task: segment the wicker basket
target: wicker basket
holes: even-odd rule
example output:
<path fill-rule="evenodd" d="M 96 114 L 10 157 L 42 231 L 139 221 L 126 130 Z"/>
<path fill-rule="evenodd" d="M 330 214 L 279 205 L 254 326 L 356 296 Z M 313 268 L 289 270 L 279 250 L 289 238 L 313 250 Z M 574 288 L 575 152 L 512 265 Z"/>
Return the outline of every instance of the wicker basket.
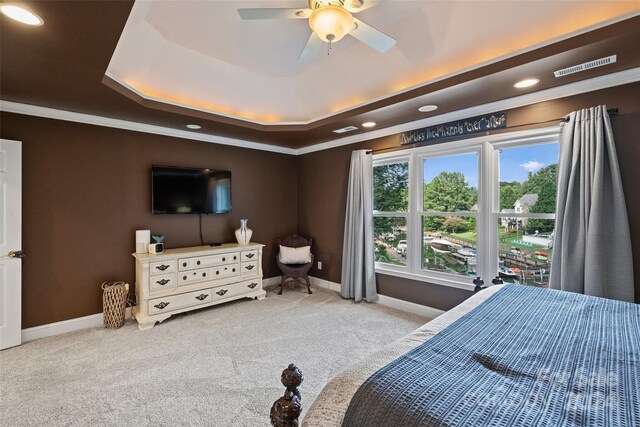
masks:
<path fill-rule="evenodd" d="M 124 282 L 104 282 L 101 287 L 103 291 L 103 312 L 104 328 L 120 328 L 124 323 L 126 306 L 129 289 L 129 284 Z"/>

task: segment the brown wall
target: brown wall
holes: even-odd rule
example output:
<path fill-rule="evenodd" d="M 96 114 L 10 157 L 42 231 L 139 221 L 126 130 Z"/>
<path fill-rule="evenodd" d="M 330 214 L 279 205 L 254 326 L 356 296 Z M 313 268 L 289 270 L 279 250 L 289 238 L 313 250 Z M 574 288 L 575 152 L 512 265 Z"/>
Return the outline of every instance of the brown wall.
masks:
<path fill-rule="evenodd" d="M 298 224 L 300 233 L 313 236 L 317 260 L 323 262 L 323 271 L 318 271 L 315 267 L 311 272 L 314 276 L 339 283 L 341 279 L 342 240 L 344 224 L 345 202 L 351 151 L 357 149 L 391 147 L 399 144 L 399 136 L 395 135 L 361 143 L 307 154 L 299 157 Z M 612 121 L 629 215 L 633 252 L 640 255 L 640 223 L 632 219 L 640 218 L 640 194 L 635 187 L 638 181 L 638 167 L 640 159 L 640 82 L 514 109 L 508 111 L 508 124 L 512 126 L 555 119 L 578 109 L 602 104 L 619 108 L 620 114 L 613 117 Z M 461 302 L 471 294 L 467 291 L 378 274 L 378 290 L 381 294 L 426 305 L 446 311 Z M 636 302 L 640 302 L 640 256 L 633 257 L 636 292 Z"/>
<path fill-rule="evenodd" d="M 23 265 L 23 328 L 94 314 L 102 311 L 100 283 L 121 280 L 134 284 L 134 261 L 131 254 L 134 250 L 135 229 L 151 229 L 152 233 L 165 234 L 166 248 L 200 245 L 198 217 L 194 215 L 151 215 L 150 170 L 152 164 L 215 168 L 232 171 L 232 214 L 203 216 L 203 233 L 205 242 L 232 242 L 241 217 L 249 217 L 249 226 L 254 232 L 252 240 L 266 244 L 263 264 L 266 278 L 279 275 L 272 248 L 277 238 L 297 231 L 297 159 L 293 156 L 75 123 L 2 113 L 1 117 L 1 138 L 23 141 L 23 248 L 27 255 Z"/>
<path fill-rule="evenodd" d="M 130 254 L 134 249 L 134 230 L 144 228 L 166 235 L 166 248 L 199 245 L 198 216 L 150 215 L 150 165 L 159 164 L 226 169 L 233 172 L 233 213 L 226 215 L 210 215 L 203 218 L 204 241 L 233 241 L 240 217 L 248 217 L 255 241 L 265 243 L 264 264 L 265 278 L 279 275 L 274 259 L 274 245 L 277 238 L 296 231 L 313 237 L 316 259 L 323 262 L 323 270 L 312 269 L 313 276 L 340 283 L 345 198 L 351 150 L 395 146 L 399 141 L 398 135 L 308 154 L 298 157 L 61 121 L 1 113 L 1 138 L 23 141 L 23 247 L 28 255 L 23 264 L 23 328 L 99 313 L 102 309 L 100 285 L 103 281 L 124 280 L 134 284 L 134 263 Z M 637 167 L 640 162 L 640 82 L 516 109 L 509 111 L 509 126 L 553 119 L 580 108 L 601 104 L 619 108 L 621 113 L 612 119 L 630 219 L 640 217 L 640 193 L 636 191 Z M 468 297 L 468 291 L 378 274 L 378 290 L 382 294 L 446 310 Z M 633 250 L 640 254 L 640 223 L 630 220 Z M 640 257 L 635 256 L 636 300 L 640 303 Z"/>

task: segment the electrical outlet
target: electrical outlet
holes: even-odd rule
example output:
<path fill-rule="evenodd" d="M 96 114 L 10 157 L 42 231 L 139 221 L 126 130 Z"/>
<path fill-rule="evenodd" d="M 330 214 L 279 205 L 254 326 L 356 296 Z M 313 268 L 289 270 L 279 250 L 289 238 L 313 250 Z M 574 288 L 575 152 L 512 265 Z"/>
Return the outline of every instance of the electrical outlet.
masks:
<path fill-rule="evenodd" d="M 318 261 L 317 266 L 318 270 L 322 270 L 322 262 L 320 261 Z"/>

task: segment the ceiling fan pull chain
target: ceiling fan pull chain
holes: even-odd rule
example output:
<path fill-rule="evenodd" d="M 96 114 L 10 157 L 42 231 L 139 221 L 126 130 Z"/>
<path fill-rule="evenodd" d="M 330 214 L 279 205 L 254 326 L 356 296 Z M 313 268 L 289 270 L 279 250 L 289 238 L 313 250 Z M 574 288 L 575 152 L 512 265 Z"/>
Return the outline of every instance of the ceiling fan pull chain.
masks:
<path fill-rule="evenodd" d="M 334 34 L 328 34 L 326 37 L 328 41 L 328 45 L 329 44 L 327 56 L 329 56 L 331 51 L 332 45 L 332 43 L 335 39 L 336 38 Z"/>

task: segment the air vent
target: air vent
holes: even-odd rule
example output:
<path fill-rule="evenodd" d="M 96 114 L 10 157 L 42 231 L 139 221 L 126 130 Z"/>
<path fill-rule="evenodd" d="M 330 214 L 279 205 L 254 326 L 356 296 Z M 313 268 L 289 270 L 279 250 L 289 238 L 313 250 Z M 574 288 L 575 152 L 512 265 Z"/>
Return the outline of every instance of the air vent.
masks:
<path fill-rule="evenodd" d="M 563 69 L 555 71 L 554 70 L 554 74 L 556 78 L 583 71 L 602 66 L 610 64 L 615 63 L 617 59 L 617 55 L 613 55 L 608 57 L 607 57 L 588 62 Z"/>
<path fill-rule="evenodd" d="M 333 130 L 334 133 L 338 133 L 339 134 L 355 130 L 359 129 L 358 128 L 354 126 L 346 126 L 348 127 L 340 128 L 342 129 Z"/>

